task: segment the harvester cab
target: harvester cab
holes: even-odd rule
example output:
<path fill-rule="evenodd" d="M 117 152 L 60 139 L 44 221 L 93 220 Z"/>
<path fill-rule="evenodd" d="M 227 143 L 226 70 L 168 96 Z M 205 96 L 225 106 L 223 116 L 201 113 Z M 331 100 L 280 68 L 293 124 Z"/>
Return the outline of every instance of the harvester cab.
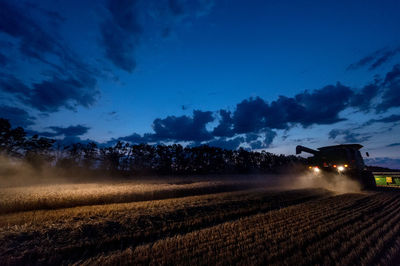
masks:
<path fill-rule="evenodd" d="M 329 172 L 348 176 L 350 178 L 356 180 L 366 189 L 374 189 L 376 186 L 374 177 L 371 172 L 366 169 L 363 159 L 359 150 L 364 146 L 357 144 L 343 144 L 339 145 L 321 147 L 316 150 L 305 147 L 300 145 L 296 147 L 296 154 L 300 154 L 302 152 L 306 152 L 312 154 L 312 157 L 308 158 L 309 164 L 308 168 L 316 174 L 323 174 Z"/>

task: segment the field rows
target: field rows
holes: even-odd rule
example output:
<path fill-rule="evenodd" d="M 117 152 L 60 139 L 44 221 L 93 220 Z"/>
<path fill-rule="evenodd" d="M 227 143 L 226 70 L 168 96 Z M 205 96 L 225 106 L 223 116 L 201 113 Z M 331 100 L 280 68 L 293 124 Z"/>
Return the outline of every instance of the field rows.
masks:
<path fill-rule="evenodd" d="M 254 187 L 256 185 L 242 182 L 197 182 L 186 184 L 168 184 L 164 183 L 158 184 L 141 184 L 129 182 L 115 183 L 64 184 L 54 185 L 0 188 L 0 214 L 43 209 L 45 210 L 90 205 L 97 205 L 163 199 L 215 193 L 229 191 L 235 191 L 247 189 Z"/>
<path fill-rule="evenodd" d="M 242 192 L 232 192 L 182 198 L 97 206 L 89 206 L 65 209 L 16 213 L 1 216 L 0 229 L 0 258 L 4 264 L 43 263 L 48 264 L 71 263 L 88 259 L 99 254 L 132 248 L 157 241 L 165 238 L 197 231 L 224 223 L 260 213 L 266 213 L 295 204 L 330 196 L 330 192 L 324 190 L 310 189 L 284 192 L 273 192 L 262 190 L 254 190 Z"/>
<path fill-rule="evenodd" d="M 227 264 L 294 264 L 298 265 L 331 264 L 349 265 L 360 264 L 368 265 L 394 263 L 399 253 L 400 221 L 400 200 L 397 194 L 380 193 L 371 195 L 347 194 L 309 202 L 262 214 L 254 215 L 185 234 L 159 240 L 153 243 L 139 246 L 110 254 L 104 254 L 86 261 L 87 264 L 114 264 L 118 263 L 149 264 L 188 264 L 216 264 L 222 261 Z"/>

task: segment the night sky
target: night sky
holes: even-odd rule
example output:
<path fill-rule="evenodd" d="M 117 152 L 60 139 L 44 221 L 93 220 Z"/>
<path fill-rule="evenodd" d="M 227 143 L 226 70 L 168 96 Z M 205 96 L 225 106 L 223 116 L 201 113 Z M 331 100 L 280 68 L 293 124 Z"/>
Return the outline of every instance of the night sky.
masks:
<path fill-rule="evenodd" d="M 179 143 L 191 146 L 205 144 L 232 149 L 240 147 L 255 150 L 264 149 L 272 153 L 294 154 L 296 145 L 300 144 L 314 148 L 341 143 L 361 143 L 370 154 L 368 164 L 400 168 L 400 1 L 278 1 L 138 0 L 68 1 L 64 0 L 30 1 L 0 0 L 0 116 L 9 119 L 13 126 L 23 126 L 28 133 L 59 139 L 64 143 L 94 141 L 108 145 L 120 140 L 136 143 Z"/>

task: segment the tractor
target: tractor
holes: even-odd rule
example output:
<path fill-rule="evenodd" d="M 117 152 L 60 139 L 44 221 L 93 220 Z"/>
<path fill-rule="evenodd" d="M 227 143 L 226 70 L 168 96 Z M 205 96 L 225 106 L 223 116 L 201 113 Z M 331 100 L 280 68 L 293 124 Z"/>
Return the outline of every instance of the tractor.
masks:
<path fill-rule="evenodd" d="M 324 173 L 335 173 L 340 175 L 344 175 L 360 183 L 363 189 L 376 189 L 376 183 L 373 173 L 366 168 L 364 161 L 359 150 L 364 146 L 357 144 L 342 144 L 338 145 L 321 147 L 316 150 L 305 147 L 300 145 L 296 147 L 296 154 L 300 154 L 302 152 L 306 152 L 312 154 L 313 156 L 308 158 L 308 165 L 309 171 L 311 171 L 318 175 L 324 175 Z M 325 175 L 328 176 L 335 176 L 333 175 Z"/>

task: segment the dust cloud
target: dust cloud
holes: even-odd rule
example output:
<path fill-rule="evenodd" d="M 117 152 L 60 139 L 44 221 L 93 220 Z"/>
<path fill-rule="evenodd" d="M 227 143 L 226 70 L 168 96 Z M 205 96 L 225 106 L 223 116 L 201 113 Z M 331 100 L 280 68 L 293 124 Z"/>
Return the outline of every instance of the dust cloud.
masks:
<path fill-rule="evenodd" d="M 285 169 L 276 174 L 225 175 L 187 176 L 173 177 L 169 176 L 157 177 L 139 177 L 124 179 L 113 178 L 108 176 L 104 176 L 83 171 L 78 172 L 74 171 L 66 172 L 50 165 L 44 165 L 39 169 L 24 161 L 3 156 L 0 156 L 0 188 L 38 185 L 92 183 L 117 183 L 130 181 L 134 181 L 138 183 L 172 183 L 174 184 L 200 182 L 200 181 L 239 182 L 245 187 L 250 184 L 255 188 L 259 188 L 277 190 L 285 190 L 315 188 L 323 188 L 339 194 L 346 193 L 357 193 L 361 192 L 361 187 L 358 182 L 349 178 L 344 175 L 334 174 L 315 174 L 309 171 L 304 171 L 304 167 L 293 167 L 289 169 Z"/>
<path fill-rule="evenodd" d="M 326 189 L 338 194 L 351 193 L 361 193 L 361 185 L 356 181 L 351 179 L 347 176 L 333 173 L 325 173 L 315 174 L 311 172 L 303 172 L 303 173 L 287 175 L 283 177 L 280 184 L 283 189 L 293 189 L 316 188 L 321 188 Z"/>
<path fill-rule="evenodd" d="M 68 171 L 73 172 L 71 169 L 67 170 L 59 169 L 48 164 L 44 164 L 39 166 L 31 164 L 21 159 L 4 156 L 0 156 L 0 188 L 9 187 L 17 187 L 47 184 L 53 184 L 76 183 L 82 182 L 90 180 L 94 180 L 94 178 L 88 174 L 83 172 L 79 173 L 75 172 L 69 176 Z"/>

